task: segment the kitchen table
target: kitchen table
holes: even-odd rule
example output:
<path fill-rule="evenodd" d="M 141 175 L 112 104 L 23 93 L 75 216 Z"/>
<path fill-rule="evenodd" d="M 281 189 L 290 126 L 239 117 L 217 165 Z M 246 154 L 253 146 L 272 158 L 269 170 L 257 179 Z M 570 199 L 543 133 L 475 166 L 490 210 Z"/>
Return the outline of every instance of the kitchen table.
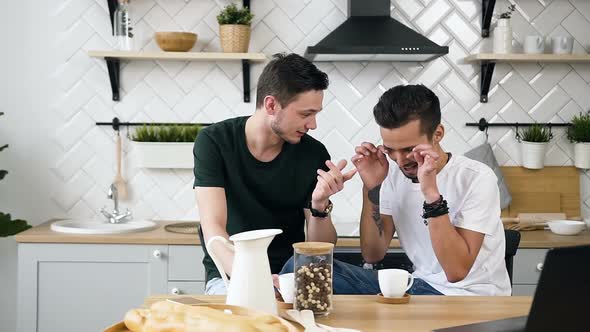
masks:
<path fill-rule="evenodd" d="M 500 297 L 452 296 L 412 296 L 409 304 L 384 304 L 376 302 L 376 296 L 362 296 L 341 295 L 333 297 L 334 309 L 328 317 L 317 319 L 320 323 L 335 327 L 351 328 L 367 332 L 388 331 L 402 331 L 406 332 L 431 331 L 435 329 L 492 320 L 514 317 L 528 314 L 532 301 L 532 297 L 524 296 Z M 194 297 L 203 301 L 214 303 L 224 303 L 225 296 L 214 296 L 200 295 Z M 151 296 L 145 299 L 145 304 L 148 305 L 156 301 L 179 296 L 162 295 L 164 296 Z M 121 329 L 116 332 L 122 332 L 127 330 Z M 123 318 L 124 313 L 120 313 Z"/>

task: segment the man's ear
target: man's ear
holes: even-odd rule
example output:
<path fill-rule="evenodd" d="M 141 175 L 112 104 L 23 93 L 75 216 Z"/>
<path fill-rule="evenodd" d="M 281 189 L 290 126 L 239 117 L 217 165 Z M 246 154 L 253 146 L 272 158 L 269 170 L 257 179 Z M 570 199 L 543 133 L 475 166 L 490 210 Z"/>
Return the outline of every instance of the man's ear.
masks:
<path fill-rule="evenodd" d="M 443 124 L 439 124 L 435 130 L 433 136 L 433 142 L 439 144 L 443 138 L 444 137 L 445 129 Z"/>
<path fill-rule="evenodd" d="M 281 108 L 281 107 L 278 101 L 274 96 L 269 95 L 265 97 L 263 102 L 264 110 L 268 115 L 276 115 L 277 113 Z"/>

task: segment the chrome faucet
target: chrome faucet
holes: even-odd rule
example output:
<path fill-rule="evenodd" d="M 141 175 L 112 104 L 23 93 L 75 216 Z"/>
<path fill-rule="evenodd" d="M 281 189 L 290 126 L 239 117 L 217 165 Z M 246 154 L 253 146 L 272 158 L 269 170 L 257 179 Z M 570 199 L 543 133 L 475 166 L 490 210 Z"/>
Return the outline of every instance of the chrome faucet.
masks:
<path fill-rule="evenodd" d="M 114 209 L 112 213 L 107 212 L 103 206 L 100 211 L 108 220 L 109 222 L 114 224 L 125 221 L 132 218 L 132 212 L 127 208 L 126 212 L 121 214 L 119 211 L 118 192 L 116 186 L 112 183 L 108 190 L 107 198 L 114 200 Z"/>

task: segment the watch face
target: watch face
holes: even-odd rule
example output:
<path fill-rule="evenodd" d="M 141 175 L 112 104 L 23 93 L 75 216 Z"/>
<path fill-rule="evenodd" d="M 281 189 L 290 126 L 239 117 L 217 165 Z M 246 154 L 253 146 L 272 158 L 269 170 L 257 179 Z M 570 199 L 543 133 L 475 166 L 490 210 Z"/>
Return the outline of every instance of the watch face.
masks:
<path fill-rule="evenodd" d="M 333 205 L 331 201 L 330 201 L 325 211 L 325 213 L 329 214 L 329 212 L 330 214 L 333 208 Z"/>

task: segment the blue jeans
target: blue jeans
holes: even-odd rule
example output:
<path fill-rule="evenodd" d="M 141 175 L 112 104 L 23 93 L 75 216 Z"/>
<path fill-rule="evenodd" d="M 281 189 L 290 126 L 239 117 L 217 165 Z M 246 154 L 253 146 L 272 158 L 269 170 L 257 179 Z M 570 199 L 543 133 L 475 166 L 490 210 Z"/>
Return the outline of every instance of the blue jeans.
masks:
<path fill-rule="evenodd" d="M 373 295 L 380 293 L 378 278 L 376 270 L 370 270 L 344 262 L 333 260 L 333 286 L 334 294 Z M 416 295 L 444 295 L 422 279 L 415 278 L 412 286 L 408 291 L 409 294 Z M 281 270 L 280 274 L 290 273 L 294 271 L 294 262 L 292 256 L 285 264 Z"/>

